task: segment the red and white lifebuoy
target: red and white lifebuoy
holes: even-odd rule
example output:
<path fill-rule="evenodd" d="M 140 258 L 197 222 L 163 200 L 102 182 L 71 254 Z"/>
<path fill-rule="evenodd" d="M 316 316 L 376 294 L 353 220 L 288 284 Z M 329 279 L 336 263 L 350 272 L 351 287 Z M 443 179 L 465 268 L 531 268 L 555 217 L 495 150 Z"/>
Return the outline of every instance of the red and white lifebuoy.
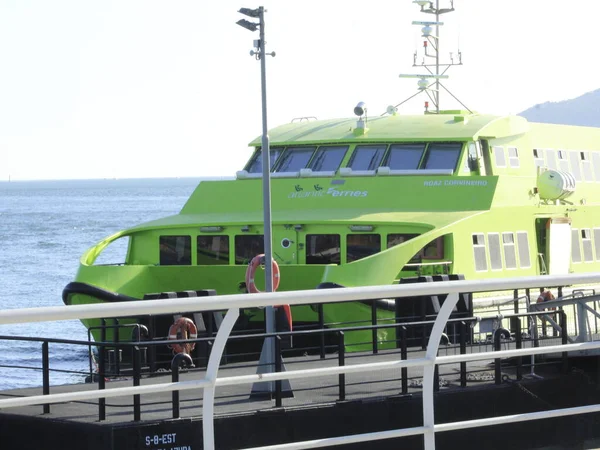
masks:
<path fill-rule="evenodd" d="M 197 339 L 197 328 L 194 322 L 190 319 L 186 317 L 182 317 L 178 319 L 169 327 L 168 340 Z M 188 343 L 174 343 L 169 345 L 173 350 L 174 353 L 183 353 L 190 354 L 195 347 L 195 342 L 190 342 Z"/>
<path fill-rule="evenodd" d="M 254 257 L 250 262 L 247 268 L 245 276 L 246 287 L 249 293 L 257 293 L 262 292 L 256 287 L 255 278 L 256 272 L 258 267 L 265 264 L 265 259 L 264 254 L 259 254 Z M 280 271 L 277 263 L 273 258 L 272 263 L 272 275 L 273 291 L 276 291 L 278 289 L 280 280 Z"/>

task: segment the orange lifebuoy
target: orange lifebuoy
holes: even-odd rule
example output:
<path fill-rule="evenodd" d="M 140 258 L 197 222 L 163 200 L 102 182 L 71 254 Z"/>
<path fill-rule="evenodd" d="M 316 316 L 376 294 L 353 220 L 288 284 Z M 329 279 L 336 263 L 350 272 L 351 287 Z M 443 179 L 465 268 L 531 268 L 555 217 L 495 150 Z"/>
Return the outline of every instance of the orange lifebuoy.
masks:
<path fill-rule="evenodd" d="M 259 254 L 254 257 L 250 262 L 246 271 L 245 278 L 246 286 L 249 293 L 257 293 L 262 292 L 257 289 L 255 282 L 255 276 L 257 268 L 265 263 L 265 259 L 264 254 Z M 279 286 L 280 278 L 280 274 L 279 267 L 276 261 L 273 258 L 272 263 L 272 269 L 273 291 L 276 291 Z"/>
<path fill-rule="evenodd" d="M 178 319 L 169 327 L 168 340 L 195 339 L 197 338 L 197 328 L 194 322 L 190 319 L 186 317 L 182 317 Z M 195 342 L 189 343 L 174 343 L 169 345 L 173 350 L 174 353 L 183 353 L 190 354 L 195 347 Z"/>

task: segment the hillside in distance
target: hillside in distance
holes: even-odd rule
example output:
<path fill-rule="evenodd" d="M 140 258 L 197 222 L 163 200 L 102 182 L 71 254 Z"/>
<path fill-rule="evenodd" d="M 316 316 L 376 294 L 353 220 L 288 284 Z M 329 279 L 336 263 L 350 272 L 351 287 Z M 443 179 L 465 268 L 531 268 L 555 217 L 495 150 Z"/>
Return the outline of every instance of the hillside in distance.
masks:
<path fill-rule="evenodd" d="M 547 102 L 536 105 L 518 114 L 531 122 L 587 126 L 600 127 L 600 88 L 573 99 L 557 102 Z"/>

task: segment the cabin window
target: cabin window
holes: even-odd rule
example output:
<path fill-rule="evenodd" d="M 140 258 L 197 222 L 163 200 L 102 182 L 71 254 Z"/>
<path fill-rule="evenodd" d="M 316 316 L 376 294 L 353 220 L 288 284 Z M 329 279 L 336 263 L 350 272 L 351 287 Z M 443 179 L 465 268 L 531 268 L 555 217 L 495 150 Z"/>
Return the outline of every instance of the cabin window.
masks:
<path fill-rule="evenodd" d="M 346 262 L 349 263 L 380 252 L 381 250 L 381 236 L 378 234 L 348 234 L 346 238 Z"/>
<path fill-rule="evenodd" d="M 444 259 L 444 237 L 439 237 L 425 245 L 421 251 L 421 255 L 423 260 L 432 259 Z"/>
<path fill-rule="evenodd" d="M 262 173 L 262 150 L 258 149 L 254 154 L 252 158 L 246 167 L 247 173 Z M 276 147 L 274 148 L 270 148 L 270 166 L 271 170 L 272 170 L 278 158 L 283 151 L 283 147 Z"/>
<path fill-rule="evenodd" d="M 364 146 L 356 146 L 348 165 L 353 171 L 366 170 L 376 170 L 380 165 L 386 150 L 386 145 L 366 145 Z"/>
<path fill-rule="evenodd" d="M 600 228 L 595 228 L 593 229 L 594 233 L 594 246 L 595 250 L 596 260 L 600 260 Z"/>
<path fill-rule="evenodd" d="M 572 236 L 572 244 L 571 242 L 572 250 L 572 255 L 571 255 L 573 264 L 574 263 L 579 263 L 582 261 L 581 252 L 579 241 L 579 230 L 573 228 L 571 232 Z"/>
<path fill-rule="evenodd" d="M 197 236 L 197 265 L 225 265 L 229 264 L 229 236 L 225 235 L 211 235 L 207 236 Z"/>
<path fill-rule="evenodd" d="M 98 256 L 92 265 L 122 265 L 126 263 L 130 240 L 130 236 L 123 236 L 111 242 Z"/>
<path fill-rule="evenodd" d="M 557 154 L 558 156 L 558 168 L 560 171 L 569 172 L 569 162 L 567 158 L 568 152 L 565 150 L 558 150 Z"/>
<path fill-rule="evenodd" d="M 191 265 L 191 236 L 160 236 L 159 241 L 160 256 L 159 265 Z"/>
<path fill-rule="evenodd" d="M 487 271 L 487 260 L 485 242 L 485 238 L 483 233 L 472 234 L 473 247 L 475 266 L 475 271 Z"/>
<path fill-rule="evenodd" d="M 387 249 L 392 247 L 403 243 L 418 236 L 418 234 L 387 234 Z M 420 258 L 420 252 L 411 257 L 412 258 L 408 261 L 412 263 L 419 262 Z"/>
<path fill-rule="evenodd" d="M 425 144 L 397 144 L 392 146 L 391 144 L 389 152 L 383 165 L 388 167 L 392 170 L 414 170 L 418 169 L 421 158 L 425 149 Z"/>
<path fill-rule="evenodd" d="M 516 269 L 516 253 L 514 237 L 514 233 L 510 232 L 506 233 L 502 233 L 502 239 L 504 251 L 505 267 L 508 269 Z"/>
<path fill-rule="evenodd" d="M 590 158 L 589 151 L 583 151 L 579 153 L 580 155 L 581 162 L 583 173 L 584 180 L 587 182 L 594 182 L 593 174 L 593 170 Z"/>
<path fill-rule="evenodd" d="M 554 150 L 550 149 L 546 150 L 546 164 L 548 168 L 552 170 L 556 170 L 557 169 L 556 156 L 556 151 Z"/>
<path fill-rule="evenodd" d="M 582 177 L 581 168 L 579 164 L 579 152 L 574 151 L 570 151 L 569 154 L 569 158 L 571 165 L 571 172 L 574 177 L 576 181 L 582 181 Z"/>
<path fill-rule="evenodd" d="M 583 257 L 585 262 L 589 262 L 593 261 L 592 247 L 591 234 L 590 229 L 581 229 L 581 233 L 583 252 Z"/>
<path fill-rule="evenodd" d="M 528 232 L 517 232 L 517 238 L 519 261 L 519 266 L 522 268 L 527 268 L 531 267 L 531 263 L 530 259 L 528 237 Z"/>
<path fill-rule="evenodd" d="M 464 172 L 474 172 L 478 171 L 479 167 L 478 168 L 479 163 L 478 159 L 478 150 L 475 142 L 469 142 L 468 147 L 468 155 L 465 159 L 465 165 Z"/>
<path fill-rule="evenodd" d="M 518 149 L 515 147 L 507 147 L 509 163 L 510 167 L 514 168 L 518 168 L 519 166 L 519 160 Z"/>
<path fill-rule="evenodd" d="M 495 157 L 496 167 L 506 167 L 506 160 L 504 151 L 504 147 L 500 146 L 493 146 L 492 149 L 493 153 Z"/>
<path fill-rule="evenodd" d="M 488 233 L 488 241 L 490 258 L 490 262 L 491 270 L 501 270 L 503 266 L 502 265 L 501 251 L 500 244 L 500 237 L 498 233 Z"/>
<path fill-rule="evenodd" d="M 462 143 L 431 143 L 429 145 L 424 164 L 422 168 L 425 169 L 448 169 L 455 170 L 462 148 Z"/>
<path fill-rule="evenodd" d="M 536 167 L 543 167 L 544 165 L 544 157 L 543 150 L 539 149 L 533 149 L 533 151 L 534 163 Z"/>
<path fill-rule="evenodd" d="M 600 153 L 596 152 L 592 152 L 592 160 L 595 178 L 596 182 L 600 182 Z"/>
<path fill-rule="evenodd" d="M 319 147 L 313 159 L 310 164 L 310 168 L 314 171 L 337 171 L 346 153 L 348 146 L 331 146 L 329 147 Z"/>
<path fill-rule="evenodd" d="M 306 264 L 339 264 L 341 260 L 340 241 L 340 235 L 334 234 L 306 234 Z"/>
<path fill-rule="evenodd" d="M 277 172 L 299 172 L 301 168 L 306 168 L 316 148 L 317 147 L 288 147 L 281 157 L 274 171 Z"/>
<path fill-rule="evenodd" d="M 235 236 L 235 264 L 242 265 L 247 264 L 256 256 L 264 253 L 264 239 L 263 235 L 249 235 L 239 235 Z"/>

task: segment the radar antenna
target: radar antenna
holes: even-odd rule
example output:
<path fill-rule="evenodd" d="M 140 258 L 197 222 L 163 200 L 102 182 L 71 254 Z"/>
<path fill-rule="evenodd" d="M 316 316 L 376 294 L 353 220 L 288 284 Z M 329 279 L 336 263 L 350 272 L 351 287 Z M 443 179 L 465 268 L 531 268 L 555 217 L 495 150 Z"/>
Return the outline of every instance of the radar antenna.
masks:
<path fill-rule="evenodd" d="M 453 0 L 449 0 L 450 8 L 439 8 L 440 0 L 435 0 L 435 7 L 433 0 L 413 0 L 413 4 L 420 6 L 420 12 L 435 15 L 435 21 L 412 21 L 413 25 L 421 26 L 421 32 L 424 39 L 420 62 L 419 60 L 419 50 L 415 51 L 413 58 L 413 67 L 423 68 L 428 73 L 416 74 L 399 74 L 400 78 L 418 78 L 418 92 L 393 107 L 396 108 L 423 92 L 427 94 L 433 105 L 434 111 L 429 111 L 429 102 L 425 101 L 425 113 L 440 113 L 440 88 L 442 88 L 472 114 L 472 111 L 461 102 L 442 84 L 440 80 L 449 78 L 446 74 L 450 67 L 462 64 L 462 54 L 459 48 L 455 56 L 451 51 L 449 62 L 440 62 L 440 28 L 444 23 L 439 21 L 440 15 L 454 11 Z"/>

